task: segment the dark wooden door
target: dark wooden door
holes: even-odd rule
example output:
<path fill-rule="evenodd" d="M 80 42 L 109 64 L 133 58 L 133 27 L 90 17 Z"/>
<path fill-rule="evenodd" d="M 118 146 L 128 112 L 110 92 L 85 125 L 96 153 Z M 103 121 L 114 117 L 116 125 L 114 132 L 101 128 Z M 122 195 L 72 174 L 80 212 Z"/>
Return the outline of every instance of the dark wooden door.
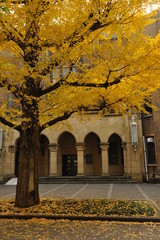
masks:
<path fill-rule="evenodd" d="M 63 176 L 76 176 L 77 174 L 77 155 L 73 154 L 71 155 L 63 155 L 62 160 L 62 170 Z"/>

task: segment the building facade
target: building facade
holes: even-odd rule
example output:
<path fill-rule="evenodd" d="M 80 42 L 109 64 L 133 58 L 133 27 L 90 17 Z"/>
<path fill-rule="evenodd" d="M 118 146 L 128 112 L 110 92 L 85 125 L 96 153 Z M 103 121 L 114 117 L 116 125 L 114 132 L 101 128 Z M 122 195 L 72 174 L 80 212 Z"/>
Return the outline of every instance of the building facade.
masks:
<path fill-rule="evenodd" d="M 133 146 L 132 139 L 132 123 L 133 121 L 131 116 L 114 115 L 114 114 L 102 116 L 98 118 L 96 113 L 91 113 L 80 116 L 76 115 L 72 116 L 69 120 L 64 122 L 60 125 L 44 130 L 41 135 L 41 149 L 39 161 L 39 176 L 47 177 L 74 176 L 125 176 L 133 180 L 142 181 L 145 177 L 145 172 L 143 148 L 142 133 L 142 124 L 140 115 L 134 115 L 137 126 L 137 130 L 138 138 L 137 145 Z M 18 172 L 19 139 L 19 133 L 13 129 L 8 131 L 4 129 L 1 154 L 1 179 L 5 179 L 9 177 L 17 176 Z"/>

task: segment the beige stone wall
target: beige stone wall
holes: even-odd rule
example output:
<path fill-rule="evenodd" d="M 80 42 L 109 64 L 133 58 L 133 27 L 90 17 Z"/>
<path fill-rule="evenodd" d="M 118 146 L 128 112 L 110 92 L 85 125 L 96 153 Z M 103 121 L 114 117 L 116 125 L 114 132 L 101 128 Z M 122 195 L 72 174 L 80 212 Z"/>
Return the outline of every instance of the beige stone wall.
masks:
<path fill-rule="evenodd" d="M 66 132 L 67 131 L 71 133 L 75 138 L 76 142 L 84 142 L 85 138 L 88 134 L 92 132 L 94 133 L 100 138 L 101 142 L 108 142 L 109 137 L 114 133 L 118 134 L 125 143 L 126 137 L 126 133 L 125 118 L 121 116 L 105 116 L 97 119 L 97 115 L 95 114 L 89 114 L 80 117 L 76 115 L 72 116 L 67 122 L 61 123 L 63 124 L 53 126 L 52 128 L 46 129 L 42 133 L 47 136 L 49 140 L 50 143 L 57 143 L 58 145 L 58 140 L 62 133 Z"/>
<path fill-rule="evenodd" d="M 139 116 L 135 114 L 135 119 L 138 125 L 138 144 L 136 152 L 134 150 L 131 141 L 131 116 L 120 116 L 111 115 L 98 118 L 96 114 L 87 114 L 80 117 L 77 115 L 72 116 L 67 122 L 62 122 L 61 125 L 56 125 L 43 131 L 43 133 L 48 139 L 49 144 L 55 147 L 49 147 L 52 152 L 50 150 L 49 162 L 41 161 L 40 172 L 42 169 L 46 169 L 46 176 L 48 171 L 48 175 L 55 175 L 62 176 L 62 154 L 77 154 L 77 146 L 79 143 L 82 147 L 79 163 L 79 169 L 84 175 L 101 176 L 103 171 L 104 172 L 109 170 L 102 170 L 102 152 L 99 151 L 97 139 L 99 138 L 100 144 L 104 144 L 107 146 L 109 139 L 112 134 L 117 134 L 120 138 L 122 142 L 124 155 L 124 164 L 123 169 L 121 169 L 124 174 L 132 177 L 132 179 L 141 181 L 144 174 L 144 163 L 142 141 L 142 135 L 141 120 Z M 16 146 L 16 142 L 19 136 L 18 132 L 14 130 L 9 131 L 11 132 L 5 132 L 5 138 L 3 152 L 3 170 L 4 176 L 13 175 L 15 171 L 14 169 L 15 155 L 14 151 L 11 152 L 10 146 Z M 86 163 L 86 154 L 93 154 L 93 163 L 89 164 Z M 68 132 L 72 137 L 68 138 L 66 142 L 63 137 L 65 132 Z M 112 166 L 108 166 L 110 172 L 117 174 L 116 173 L 116 167 Z M 106 157 L 108 153 L 106 149 L 106 151 L 104 162 L 106 161 L 105 168 L 108 161 Z M 117 172 L 119 174 L 120 171 Z"/>

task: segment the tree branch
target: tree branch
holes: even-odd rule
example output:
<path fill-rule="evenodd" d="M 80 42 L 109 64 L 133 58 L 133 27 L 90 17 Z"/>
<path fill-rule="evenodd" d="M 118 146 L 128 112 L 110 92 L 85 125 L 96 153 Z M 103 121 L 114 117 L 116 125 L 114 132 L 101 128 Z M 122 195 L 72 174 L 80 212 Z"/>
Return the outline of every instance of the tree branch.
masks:
<path fill-rule="evenodd" d="M 18 32 L 18 30 L 14 27 L 11 25 L 9 25 L 10 28 L 11 26 L 12 30 L 9 30 L 6 25 L 6 24 L 8 25 L 8 23 L 4 22 L 1 18 L 0 20 L 0 24 L 1 23 L 4 29 L 4 32 L 7 38 L 7 40 L 11 40 L 15 42 L 23 51 L 24 49 L 24 42 L 20 39 L 22 38 L 22 34 Z M 15 36 L 15 35 L 14 33 L 15 31 L 17 36 Z"/>
<path fill-rule="evenodd" d="M 56 61 L 54 61 L 50 63 L 45 67 L 41 70 L 40 74 L 41 76 L 45 76 L 50 73 L 52 72 L 50 71 L 54 69 L 52 68 L 56 68 L 61 64 L 59 63 L 55 60 Z"/>
<path fill-rule="evenodd" d="M 69 42 L 70 42 L 69 49 L 78 43 L 82 42 L 84 39 L 85 35 L 87 35 L 90 33 L 102 28 L 109 26 L 112 22 L 107 22 L 103 23 L 98 19 L 97 14 L 96 12 L 91 12 L 88 17 L 81 25 L 80 29 L 86 28 L 86 30 L 83 34 L 79 34 L 79 32 L 75 30 L 72 34 L 65 39 L 64 38 L 64 43 Z M 103 12 L 104 17 L 106 20 L 109 14 L 109 13 L 115 4 L 116 3 L 112 4 L 112 0 L 110 1 L 108 1 Z M 53 43 L 50 43 L 45 40 L 43 47 L 53 47 Z M 63 47 L 62 46 L 62 44 L 58 45 L 57 44 L 57 48 Z M 93 19 L 93 22 L 91 26 L 90 26 L 89 25 Z M 87 26 L 89 26 L 89 27 L 88 29 Z M 54 44 L 55 46 L 55 43 Z"/>
<path fill-rule="evenodd" d="M 84 111 L 93 111 L 97 110 L 98 111 L 102 110 L 107 107 L 113 104 L 107 104 L 105 99 L 104 98 L 103 96 L 99 105 L 98 103 L 97 106 L 91 108 L 91 107 L 84 106 L 80 106 L 75 110 L 70 111 L 72 112 L 64 112 L 64 114 L 52 120 L 51 120 L 48 122 L 44 124 L 40 127 L 40 132 L 41 132 L 46 128 L 52 126 L 57 123 L 68 119 L 76 112 L 81 111 L 79 112 Z"/>
<path fill-rule="evenodd" d="M 0 122 L 5 125 L 11 128 L 13 128 L 18 131 L 20 132 L 21 128 L 21 126 L 20 125 L 16 125 L 2 117 L 1 115 L 0 118 Z"/>
<path fill-rule="evenodd" d="M 35 27 L 35 25 L 38 26 L 37 23 L 39 20 L 39 19 L 44 12 L 47 11 L 49 4 L 50 4 L 49 1 L 43 0 L 41 0 L 37 5 L 37 6 L 34 12 L 32 18 L 33 16 L 33 19 L 30 24 L 28 30 L 26 31 L 25 38 L 25 40 L 26 44 L 28 40 L 30 37 L 32 32 L 32 35 L 38 35 L 38 33 L 35 34 L 36 31 L 37 33 L 38 28 Z M 40 8 L 41 6 L 41 10 Z"/>
<path fill-rule="evenodd" d="M 54 126 L 53 125 L 64 120 L 66 120 L 74 113 L 78 111 L 79 110 L 75 111 L 77 110 L 74 110 L 70 112 L 64 112 L 64 114 L 60 116 L 59 116 L 56 118 L 52 120 L 51 120 L 48 122 L 44 124 L 40 127 L 40 132 L 41 132 L 46 128 L 50 126 Z"/>
<path fill-rule="evenodd" d="M 43 90 L 41 90 L 40 95 L 40 97 L 57 89 L 62 85 L 67 85 L 71 87 L 83 87 L 100 88 L 104 88 L 106 89 L 111 86 L 116 85 L 121 82 L 121 80 L 124 76 L 125 75 L 121 75 L 117 78 L 115 78 L 115 80 L 111 82 L 108 82 L 108 79 L 110 75 L 109 73 L 108 75 L 105 83 L 98 83 L 100 84 L 94 83 L 84 83 L 72 82 L 68 82 L 63 79 L 65 78 L 61 78 L 61 80 L 60 80 L 53 85 Z"/>
<path fill-rule="evenodd" d="M 5 79 L 1 81 L 0 84 L 0 88 L 6 87 L 6 89 L 12 93 L 16 98 L 22 97 L 24 95 L 20 94 L 21 91 L 19 87 L 14 85 L 10 83 L 9 83 L 8 79 Z"/>

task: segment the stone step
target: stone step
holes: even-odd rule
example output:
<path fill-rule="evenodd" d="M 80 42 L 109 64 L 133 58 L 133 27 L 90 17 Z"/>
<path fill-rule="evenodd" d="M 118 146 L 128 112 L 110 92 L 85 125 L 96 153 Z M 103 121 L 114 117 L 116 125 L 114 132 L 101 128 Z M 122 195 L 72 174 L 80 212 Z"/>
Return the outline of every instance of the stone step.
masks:
<path fill-rule="evenodd" d="M 39 183 L 45 184 L 52 183 L 91 183 L 95 184 L 108 183 L 126 183 L 133 182 L 130 177 L 124 176 L 109 176 L 105 177 L 97 176 L 99 177 L 91 176 L 85 176 L 81 177 L 77 176 L 70 177 L 65 176 L 67 177 L 39 177 Z"/>
<path fill-rule="evenodd" d="M 87 184 L 85 183 L 93 184 L 118 183 L 133 183 L 135 182 L 131 180 L 131 177 L 123 176 L 106 176 L 108 177 L 100 176 L 82 176 L 84 177 L 76 176 L 66 176 L 62 177 L 39 177 L 39 183 L 42 184 L 55 184 L 53 183 L 62 184 L 66 183 L 77 184 Z M 7 180 L 5 184 L 8 185 L 16 185 L 17 183 L 17 178 L 12 178 Z"/>

